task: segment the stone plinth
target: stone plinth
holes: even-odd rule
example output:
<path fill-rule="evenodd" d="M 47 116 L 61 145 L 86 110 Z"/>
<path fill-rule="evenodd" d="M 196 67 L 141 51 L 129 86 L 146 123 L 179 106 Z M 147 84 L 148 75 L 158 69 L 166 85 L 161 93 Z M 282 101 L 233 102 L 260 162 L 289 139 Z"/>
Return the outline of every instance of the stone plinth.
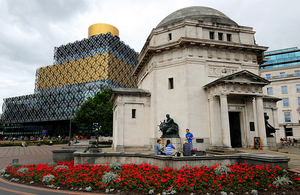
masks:
<path fill-rule="evenodd" d="M 55 163 L 59 161 L 62 162 L 70 161 L 74 160 L 74 152 L 83 152 L 88 148 L 86 147 L 63 147 L 62 149 L 54 150 L 52 151 L 53 155 L 53 162 L 55 162 Z"/>
<path fill-rule="evenodd" d="M 270 150 L 276 150 L 277 148 L 277 146 L 276 141 L 274 137 L 267 137 L 267 144 Z"/>

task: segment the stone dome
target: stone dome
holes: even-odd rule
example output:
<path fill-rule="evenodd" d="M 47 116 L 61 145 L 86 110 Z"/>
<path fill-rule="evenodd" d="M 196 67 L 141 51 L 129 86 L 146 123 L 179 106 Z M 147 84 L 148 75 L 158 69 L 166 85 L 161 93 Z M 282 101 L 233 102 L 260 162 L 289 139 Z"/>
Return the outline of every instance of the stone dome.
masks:
<path fill-rule="evenodd" d="M 215 9 L 207 7 L 199 6 L 191 6 L 193 7 L 189 7 L 178 10 L 172 13 L 162 20 L 157 26 L 158 27 L 156 28 L 165 26 L 170 24 L 179 22 L 185 19 L 192 19 L 200 21 L 210 21 L 216 23 L 228 25 L 232 25 L 237 26 L 237 23 L 232 20 L 227 16 L 223 13 Z"/>

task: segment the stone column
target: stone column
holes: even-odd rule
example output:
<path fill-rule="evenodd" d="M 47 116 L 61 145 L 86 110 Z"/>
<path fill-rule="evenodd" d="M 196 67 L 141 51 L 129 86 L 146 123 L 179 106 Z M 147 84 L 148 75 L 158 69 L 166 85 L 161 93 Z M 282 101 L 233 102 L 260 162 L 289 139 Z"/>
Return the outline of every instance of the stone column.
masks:
<path fill-rule="evenodd" d="M 268 149 L 267 141 L 266 137 L 265 122 L 264 118 L 263 103 L 262 96 L 257 96 L 256 98 L 256 102 L 257 110 L 256 108 L 257 114 L 257 121 L 258 131 L 258 135 L 261 139 L 261 147 L 264 149 Z"/>
<path fill-rule="evenodd" d="M 221 122 L 222 134 L 223 148 L 231 148 L 230 130 L 229 123 L 228 105 L 227 100 L 227 95 L 222 95 L 224 94 L 220 95 L 221 111 Z"/>
<path fill-rule="evenodd" d="M 257 118 L 256 103 L 256 99 L 254 96 L 252 102 L 253 107 L 253 111 L 254 123 L 255 132 L 256 136 L 255 134 L 256 138 L 258 135 L 258 131 Z"/>
<path fill-rule="evenodd" d="M 274 128 L 279 128 L 278 119 L 278 110 L 277 112 L 278 108 L 276 107 L 275 107 L 273 109 L 273 114 Z M 275 136 L 276 143 L 280 143 L 280 134 L 278 130 L 276 130 L 274 134 Z"/>
<path fill-rule="evenodd" d="M 211 149 L 222 148 L 222 134 L 220 122 L 220 113 L 219 102 L 219 98 L 215 96 L 211 96 L 209 97 L 210 123 L 210 145 L 211 143 L 210 147 Z"/>

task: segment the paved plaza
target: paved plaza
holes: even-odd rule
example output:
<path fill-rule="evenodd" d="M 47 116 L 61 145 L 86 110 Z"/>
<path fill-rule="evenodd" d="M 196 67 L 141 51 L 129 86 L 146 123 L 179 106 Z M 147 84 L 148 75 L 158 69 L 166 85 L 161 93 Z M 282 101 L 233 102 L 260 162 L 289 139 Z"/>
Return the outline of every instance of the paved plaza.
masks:
<path fill-rule="evenodd" d="M 12 164 L 13 160 L 16 159 L 22 164 L 52 163 L 52 150 L 59 149 L 63 147 L 68 147 L 67 143 L 62 145 L 55 145 L 51 146 L 45 145 L 39 146 L 17 147 L 0 147 L 0 170 L 8 165 Z M 73 194 L 93 194 L 91 193 L 79 192 L 63 191 L 51 189 L 41 188 L 13 183 L 5 180 L 0 177 L 0 189 L 1 195 L 50 195 L 54 194 L 58 195 Z M 290 170 L 300 173 L 300 148 L 284 148 L 277 151 L 263 150 L 256 150 L 241 148 L 237 149 L 239 152 L 250 153 L 261 153 L 273 155 L 277 155 L 286 156 L 290 158 L 289 167 Z M 88 141 L 80 141 L 80 143 L 75 145 L 87 145 Z M 109 148 L 105 148 L 102 152 L 114 152 Z M 144 152 L 149 153 L 153 151 L 140 151 L 139 154 Z"/>

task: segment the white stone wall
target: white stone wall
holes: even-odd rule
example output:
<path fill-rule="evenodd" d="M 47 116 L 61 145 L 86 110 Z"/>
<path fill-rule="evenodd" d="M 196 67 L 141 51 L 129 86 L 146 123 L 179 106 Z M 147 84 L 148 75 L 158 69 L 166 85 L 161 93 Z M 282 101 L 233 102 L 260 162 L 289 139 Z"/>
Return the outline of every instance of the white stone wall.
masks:
<path fill-rule="evenodd" d="M 114 103 L 113 138 L 113 148 L 118 151 L 133 150 L 139 150 L 150 149 L 151 146 L 149 138 L 150 136 L 150 131 L 149 129 L 150 125 L 149 121 L 150 111 L 150 97 L 128 96 L 119 96 L 115 99 Z M 136 110 L 135 118 L 132 118 L 132 109 Z"/>
<path fill-rule="evenodd" d="M 207 143 L 198 144 L 198 147 L 208 147 L 211 141 L 210 122 L 208 102 L 208 98 L 203 86 L 223 76 L 221 72 L 225 67 L 227 73 L 224 75 L 231 74 L 246 69 L 258 75 L 258 67 L 256 55 L 250 52 L 233 50 L 226 50 L 195 46 L 187 46 L 167 51 L 156 52 L 144 66 L 138 76 L 138 87 L 147 90 L 151 91 L 151 114 L 153 118 L 150 136 L 154 140 L 162 135 L 158 130 L 158 124 L 166 118 L 165 115 L 169 114 L 179 126 L 179 134 L 181 138 L 185 138 L 185 129 L 189 128 L 194 135 L 196 139 L 205 139 Z M 209 32 L 212 30 L 202 27 L 188 26 L 165 30 L 159 29 L 153 31 L 150 42 L 150 46 L 159 46 L 178 41 L 181 37 L 185 37 L 203 39 L 209 39 Z M 223 39 L 226 40 L 226 33 L 232 34 L 232 42 L 237 43 L 250 44 L 254 44 L 254 38 L 253 33 L 238 33 L 231 30 L 229 31 L 220 28 L 215 30 L 215 40 L 218 40 L 218 32 L 223 33 Z M 173 78 L 174 84 L 174 89 L 168 89 L 169 78 Z M 244 138 L 244 142 L 250 144 L 250 135 Z M 172 35 L 172 40 L 168 40 L 170 32 Z M 253 133 L 252 137 L 257 135 Z"/>

